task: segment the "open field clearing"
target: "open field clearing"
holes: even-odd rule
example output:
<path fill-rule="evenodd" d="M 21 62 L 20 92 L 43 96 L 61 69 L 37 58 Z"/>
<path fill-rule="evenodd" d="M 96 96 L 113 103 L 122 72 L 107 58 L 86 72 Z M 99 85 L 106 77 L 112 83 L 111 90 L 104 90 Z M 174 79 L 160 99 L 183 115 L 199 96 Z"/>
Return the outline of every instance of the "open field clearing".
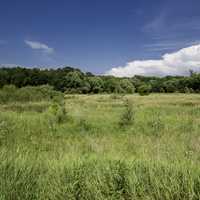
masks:
<path fill-rule="evenodd" d="M 200 94 L 180 94 L 153 94 L 148 96 L 130 95 L 65 95 L 65 119 L 57 118 L 50 112 L 51 101 L 31 102 L 12 102 L 5 104 L 0 104 L 0 200 L 9 199 L 17 200 L 34 199 L 92 199 L 110 199 L 132 199 L 189 200 L 200 200 Z"/>
<path fill-rule="evenodd" d="M 1 25 L 0 36 L 0 200 L 200 200 L 200 11 L 200 0 L 177 0 L 173 1 L 145 0 L 105 0 L 93 1 L 89 0 L 33 1 L 23 0 L 19 1 L 1 1 L 0 18 Z"/>

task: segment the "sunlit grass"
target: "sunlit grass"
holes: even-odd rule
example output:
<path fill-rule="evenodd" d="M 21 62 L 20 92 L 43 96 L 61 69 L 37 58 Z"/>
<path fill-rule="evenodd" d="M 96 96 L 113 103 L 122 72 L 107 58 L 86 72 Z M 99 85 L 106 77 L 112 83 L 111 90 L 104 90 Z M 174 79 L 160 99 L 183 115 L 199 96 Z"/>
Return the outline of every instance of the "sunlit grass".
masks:
<path fill-rule="evenodd" d="M 114 98 L 110 95 L 69 95 L 65 97 L 66 119 L 61 123 L 53 122 L 48 109 L 49 102 L 22 104 L 16 107 L 11 104 L 0 105 L 0 199 L 128 199 L 200 199 L 200 99 L 200 95 L 186 94 L 154 94 L 149 96 L 129 95 Z M 122 127 L 119 126 L 119 121 L 124 115 L 126 98 L 133 105 L 134 117 L 133 122 Z"/>

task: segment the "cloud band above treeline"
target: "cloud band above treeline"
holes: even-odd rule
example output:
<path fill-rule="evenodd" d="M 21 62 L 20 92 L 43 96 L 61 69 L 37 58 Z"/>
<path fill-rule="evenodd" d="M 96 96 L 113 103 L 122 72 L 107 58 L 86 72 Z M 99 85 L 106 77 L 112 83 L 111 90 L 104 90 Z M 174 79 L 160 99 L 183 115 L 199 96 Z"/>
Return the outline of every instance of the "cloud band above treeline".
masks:
<path fill-rule="evenodd" d="M 161 58 L 162 59 L 154 60 L 135 60 L 131 62 L 128 62 L 125 66 L 121 66 L 113 68 L 107 72 L 106 73 L 107 75 L 111 75 L 119 77 L 131 77 L 135 75 L 154 76 L 178 75 L 188 75 L 190 70 L 192 70 L 196 72 L 200 72 L 200 44 L 196 45 L 195 45 L 185 48 L 184 48 L 176 52 L 164 54 Z"/>

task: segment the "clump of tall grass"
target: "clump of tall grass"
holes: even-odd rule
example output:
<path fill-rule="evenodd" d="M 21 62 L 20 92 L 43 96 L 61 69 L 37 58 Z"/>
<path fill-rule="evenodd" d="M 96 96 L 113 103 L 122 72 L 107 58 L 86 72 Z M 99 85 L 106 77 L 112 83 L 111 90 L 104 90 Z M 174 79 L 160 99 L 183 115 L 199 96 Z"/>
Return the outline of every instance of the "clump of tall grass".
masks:
<path fill-rule="evenodd" d="M 81 131 L 88 132 L 93 130 L 93 126 L 89 123 L 87 119 L 83 118 L 81 118 L 78 122 L 78 126 L 80 127 Z"/>
<path fill-rule="evenodd" d="M 125 95 L 126 94 L 120 93 L 112 93 L 110 96 L 111 99 L 116 100 L 122 99 Z"/>
<path fill-rule="evenodd" d="M 133 124 L 135 117 L 135 112 L 134 112 L 132 103 L 129 99 L 125 99 L 124 104 L 124 108 L 125 106 L 123 113 L 122 113 L 120 118 L 119 125 L 121 127 L 125 127 Z"/>
<path fill-rule="evenodd" d="M 183 167 L 179 164 L 156 163 L 152 161 L 141 161 L 137 160 L 133 162 L 93 159 L 84 159 L 75 163 L 69 163 L 64 160 L 60 163 L 49 162 L 49 165 L 42 161 L 27 159 L 23 159 L 21 154 L 19 158 L 5 159 L 5 157 L 0 157 L 0 183 L 0 197 L 2 199 L 22 199 L 26 200 L 33 199 L 49 199 L 56 200 L 73 199 L 94 200 L 111 199 L 109 200 L 122 199 L 136 199 L 140 200 L 147 199 L 159 199 L 166 200 L 177 199 L 198 200 L 200 197 L 200 172 L 198 168 L 186 165 Z"/>
<path fill-rule="evenodd" d="M 156 136 L 160 136 L 161 135 L 163 130 L 165 127 L 165 125 L 162 119 L 161 113 L 156 111 L 155 110 L 152 114 L 151 112 L 151 116 L 149 116 L 149 118 L 147 120 L 147 130 L 145 131 L 148 131 L 148 134 Z"/>
<path fill-rule="evenodd" d="M 3 144 L 7 144 L 7 143 L 12 146 L 12 144 L 15 139 L 14 136 L 13 138 L 15 128 L 14 125 L 15 125 L 13 121 L 7 117 L 3 115 L 0 114 L 0 147 Z"/>
<path fill-rule="evenodd" d="M 49 107 L 51 103 L 47 101 L 43 102 L 28 102 L 24 103 L 18 102 L 6 104 L 2 106 L 1 107 L 3 111 L 11 111 L 19 113 L 28 112 L 33 112 L 42 113 L 49 108 Z"/>
<path fill-rule="evenodd" d="M 7 136 L 10 132 L 10 127 L 8 123 L 6 121 L 0 120 L 0 146 L 4 140 L 5 140 Z"/>
<path fill-rule="evenodd" d="M 78 124 L 81 128 L 82 129 L 85 131 L 89 131 L 91 128 L 90 124 L 88 123 L 86 119 L 83 119 L 81 118 L 78 123 Z"/>
<path fill-rule="evenodd" d="M 48 112 L 51 116 L 51 121 L 53 121 L 59 124 L 64 122 L 66 120 L 67 114 L 65 106 L 65 102 L 61 100 L 55 99 L 54 100 L 48 110 Z"/>

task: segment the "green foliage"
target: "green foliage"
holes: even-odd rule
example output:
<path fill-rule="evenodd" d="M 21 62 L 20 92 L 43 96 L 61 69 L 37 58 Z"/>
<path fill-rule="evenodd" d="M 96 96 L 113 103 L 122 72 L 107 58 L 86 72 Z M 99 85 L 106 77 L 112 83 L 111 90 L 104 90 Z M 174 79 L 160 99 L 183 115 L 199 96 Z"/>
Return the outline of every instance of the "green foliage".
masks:
<path fill-rule="evenodd" d="M 80 87 L 80 91 L 82 94 L 86 94 L 90 93 L 91 88 L 90 83 L 85 80 L 84 81 L 84 82 L 81 88 Z"/>
<path fill-rule="evenodd" d="M 176 79 L 172 80 L 169 80 L 164 82 L 163 85 L 164 88 L 166 92 L 170 93 L 175 92 L 178 90 L 178 83 Z"/>
<path fill-rule="evenodd" d="M 13 85 L 6 85 L 3 87 L 4 88 L 0 90 L 0 104 L 6 103 L 15 100 L 13 99 L 17 99 L 17 95 L 16 91 L 17 91 L 16 87 Z"/>
<path fill-rule="evenodd" d="M 81 131 L 86 132 L 88 132 L 92 130 L 94 128 L 92 126 L 86 119 L 82 118 L 80 120 L 79 118 L 78 125 L 80 127 Z"/>
<path fill-rule="evenodd" d="M 133 84 L 132 84 L 130 80 L 126 79 L 122 79 L 121 81 L 120 79 L 120 86 L 122 89 L 124 93 L 126 93 L 131 94 L 135 92 L 135 88 Z"/>
<path fill-rule="evenodd" d="M 53 90 L 53 89 L 51 86 L 45 85 L 35 87 L 31 86 L 29 86 L 21 88 L 17 88 L 13 85 L 7 85 L 0 89 L 0 104 L 6 103 L 19 102 L 24 102 L 41 101 L 45 101 L 43 100 L 49 101 L 54 98 L 59 98 L 63 99 L 63 94 L 57 91 Z"/>
<path fill-rule="evenodd" d="M 74 71 L 75 72 L 70 72 L 65 76 L 65 80 L 66 88 L 76 88 L 74 89 L 81 87 L 83 84 L 82 76 L 80 72 Z"/>
<path fill-rule="evenodd" d="M 119 122 L 120 127 L 125 127 L 129 125 L 132 125 L 134 121 L 134 118 L 135 114 L 133 108 L 132 102 L 128 99 L 126 99 L 124 103 L 124 106 L 125 108 L 121 116 L 121 118 Z"/>
<path fill-rule="evenodd" d="M 178 167 L 173 164 L 171 165 L 164 163 L 158 163 L 147 161 L 137 161 L 131 162 L 108 160 L 110 159 L 99 161 L 92 160 L 73 163 L 73 167 L 63 159 L 62 164 L 56 165 L 51 162 L 49 166 L 42 161 L 38 160 L 34 163 L 26 156 L 20 157 L 20 155 L 15 158 L 10 159 L 6 158 L 0 165 L 1 178 L 0 181 L 4 182 L 0 187 L 0 194 L 2 199 L 15 199 L 19 200 L 40 199 L 50 199 L 57 200 L 72 199 L 95 200 L 99 200 L 108 199 L 112 200 L 119 199 L 162 199 L 166 200 L 171 199 L 199 199 L 199 170 L 198 168 L 195 173 L 191 171 L 195 168 L 189 166 L 188 170 Z"/>
<path fill-rule="evenodd" d="M 142 85 L 138 88 L 138 92 L 141 96 L 148 95 L 151 93 L 151 89 L 152 89 L 150 85 Z"/>
<path fill-rule="evenodd" d="M 103 80 L 99 77 L 88 77 L 88 79 L 87 79 L 90 86 L 90 92 L 92 93 L 96 93 L 94 94 L 102 92 L 103 90 L 104 85 Z"/>
<path fill-rule="evenodd" d="M 59 98 L 54 98 L 50 101 L 36 102 L 16 102 L 22 105 L 27 104 L 26 112 L 16 112 L 12 107 L 13 103 L 0 105 L 0 199 L 5 200 L 9 199 L 24 200 L 39 200 L 48 199 L 55 200 L 74 199 L 97 200 L 110 199 L 108 200 L 122 199 L 133 200 L 155 199 L 169 200 L 173 199 L 194 200 L 200 200 L 200 165 L 199 130 L 200 110 L 199 95 L 193 94 L 188 95 L 180 94 L 153 94 L 147 97 L 136 95 L 125 95 L 121 98 L 111 98 L 111 95 L 68 95 L 64 102 Z M 59 123 L 53 117 L 63 105 L 67 110 L 67 123 Z M 46 103 L 50 108 L 45 112 L 33 112 L 32 108 L 28 111 L 28 106 Z M 127 119 L 123 129 L 116 125 L 119 121 L 119 116 L 123 116 L 126 113 L 122 119 Z M 131 109 L 134 101 L 134 110 Z M 137 112 L 134 111 L 137 106 Z"/>
<path fill-rule="evenodd" d="M 32 69 L 17 67 L 15 68 L 0 68 L 0 88 L 2 88 L 6 85 L 15 85 L 15 87 L 20 88 L 31 86 L 35 86 L 48 85 L 52 86 L 55 90 L 63 92 L 70 94 L 81 94 L 114 93 L 118 93 L 131 94 L 135 92 L 139 92 L 141 86 L 146 85 L 151 86 L 151 92 L 161 93 L 165 92 L 169 93 L 178 92 L 184 93 L 189 91 L 184 89 L 189 87 L 189 90 L 195 93 L 199 93 L 200 89 L 200 74 L 194 72 L 190 72 L 190 76 L 185 77 L 181 76 L 152 77 L 140 76 L 136 75 L 130 78 L 125 77 L 119 78 L 120 77 L 94 75 L 89 72 L 84 73 L 77 69 L 71 67 L 67 67 L 55 69 Z"/>
<path fill-rule="evenodd" d="M 64 100 L 56 98 L 54 98 L 54 100 L 50 107 L 49 108 L 48 112 L 49 112 L 51 120 L 50 119 L 50 123 L 54 123 L 55 122 L 59 124 L 65 122 L 67 116 L 66 107 L 65 109 L 65 104 Z"/>

